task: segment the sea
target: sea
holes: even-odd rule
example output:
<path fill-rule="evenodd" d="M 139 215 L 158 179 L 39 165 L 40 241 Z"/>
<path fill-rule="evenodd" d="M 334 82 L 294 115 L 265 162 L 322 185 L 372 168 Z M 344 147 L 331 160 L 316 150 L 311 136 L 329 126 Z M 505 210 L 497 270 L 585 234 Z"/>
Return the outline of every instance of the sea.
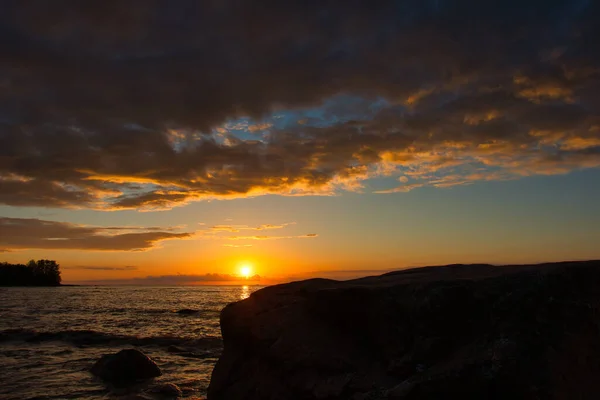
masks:
<path fill-rule="evenodd" d="M 183 398 L 204 400 L 212 371 L 222 349 L 219 321 L 220 311 L 229 303 L 247 298 L 258 286 L 125 287 L 109 286 L 64 286 L 54 287 L 0 288 L 0 400 L 45 399 L 146 399 L 165 398 L 155 393 L 162 384 L 175 384 L 182 390 Z M 152 380 L 125 387 L 113 387 L 94 376 L 88 371 L 103 354 L 111 354 L 126 348 L 136 348 L 153 359 L 162 370 L 163 375 Z"/>

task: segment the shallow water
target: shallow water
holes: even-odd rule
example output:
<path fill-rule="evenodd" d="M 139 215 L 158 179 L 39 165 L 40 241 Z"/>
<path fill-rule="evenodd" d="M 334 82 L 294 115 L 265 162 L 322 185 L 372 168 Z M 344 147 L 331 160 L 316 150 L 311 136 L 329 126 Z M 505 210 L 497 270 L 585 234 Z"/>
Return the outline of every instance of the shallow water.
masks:
<path fill-rule="evenodd" d="M 221 351 L 219 312 L 226 304 L 245 298 L 259 287 L 221 286 L 175 287 L 82 287 L 47 288 L 0 288 L 0 399 L 117 399 L 139 394 L 152 398 L 151 387 L 161 383 L 173 383 L 181 388 L 185 398 L 201 398 L 205 396 L 212 369 Z M 152 358 L 164 372 L 161 377 L 125 389 L 109 387 L 89 373 L 89 369 L 101 355 L 115 352 L 124 348 L 137 348 Z M 184 314 L 176 312 L 183 309 L 194 310 Z"/>

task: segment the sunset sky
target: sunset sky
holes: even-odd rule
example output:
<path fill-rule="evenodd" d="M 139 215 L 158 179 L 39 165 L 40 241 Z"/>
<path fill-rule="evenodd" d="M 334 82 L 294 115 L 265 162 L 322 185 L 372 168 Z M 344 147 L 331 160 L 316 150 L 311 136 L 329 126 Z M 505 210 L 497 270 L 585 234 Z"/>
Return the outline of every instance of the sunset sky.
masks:
<path fill-rule="evenodd" d="M 600 258 L 600 5 L 589 0 L 485 1 L 468 0 L 344 1 L 149 1 L 63 2 L 3 0 L 0 23 L 0 261 L 20 262 L 47 257 L 60 262 L 64 283 L 99 282 L 160 284 L 232 282 L 246 264 L 266 282 L 317 276 L 339 278 L 376 274 L 403 267 L 455 263 L 523 263 Z"/>

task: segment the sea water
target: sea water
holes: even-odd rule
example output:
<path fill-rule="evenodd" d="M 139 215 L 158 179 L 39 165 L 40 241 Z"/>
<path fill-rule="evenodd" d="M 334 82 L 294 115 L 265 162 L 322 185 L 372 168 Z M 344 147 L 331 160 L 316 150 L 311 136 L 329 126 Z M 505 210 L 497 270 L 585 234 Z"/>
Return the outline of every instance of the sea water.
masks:
<path fill-rule="evenodd" d="M 0 399 L 123 399 L 137 395 L 152 398 L 152 388 L 163 383 L 175 383 L 184 393 L 184 398 L 204 398 L 210 379 L 210 375 L 221 351 L 219 313 L 226 304 L 246 298 L 259 287 L 252 286 L 136 287 L 81 286 L 66 287 L 42 288 L 0 288 Z M 110 354 L 126 348 L 137 348 L 154 360 L 164 373 L 161 377 L 126 388 L 111 387 L 89 373 L 90 367 L 104 354 Z"/>

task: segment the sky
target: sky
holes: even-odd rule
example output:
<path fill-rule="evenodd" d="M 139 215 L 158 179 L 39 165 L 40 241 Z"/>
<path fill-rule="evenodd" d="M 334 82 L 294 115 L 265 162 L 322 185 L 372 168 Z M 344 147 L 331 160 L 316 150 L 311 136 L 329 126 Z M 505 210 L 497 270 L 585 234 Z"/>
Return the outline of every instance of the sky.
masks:
<path fill-rule="evenodd" d="M 377 274 L 406 267 L 460 263 L 529 263 L 600 258 L 600 24 L 600 3 L 589 0 L 430 0 L 325 2 L 301 0 L 278 1 L 110 0 L 101 2 L 0 0 L 0 256 L 0 260 L 14 263 L 43 258 L 58 260 L 65 283 L 181 284 L 257 282 L 266 283 L 319 276 L 338 279 Z M 250 280 L 240 276 L 242 267 L 251 267 Z"/>

